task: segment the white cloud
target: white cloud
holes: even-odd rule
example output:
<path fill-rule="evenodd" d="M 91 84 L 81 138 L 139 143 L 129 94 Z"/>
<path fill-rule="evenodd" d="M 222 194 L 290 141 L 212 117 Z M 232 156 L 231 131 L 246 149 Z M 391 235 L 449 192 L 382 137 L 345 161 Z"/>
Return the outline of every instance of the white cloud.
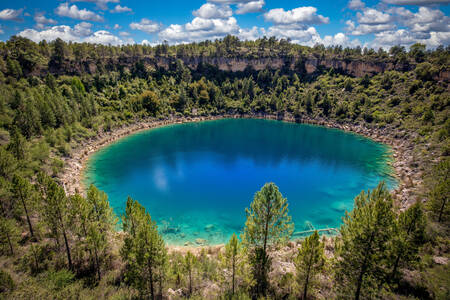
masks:
<path fill-rule="evenodd" d="M 450 3 L 450 1 L 448 0 L 381 0 L 384 2 L 389 4 L 400 5 L 419 5 L 423 6 L 437 4 L 446 4 Z"/>
<path fill-rule="evenodd" d="M 34 19 L 35 20 L 37 24 L 36 25 L 37 28 L 42 29 L 48 24 L 56 24 L 57 22 L 58 21 L 48 18 L 45 17 L 44 13 L 40 12 L 35 14 Z"/>
<path fill-rule="evenodd" d="M 364 8 L 365 7 L 365 3 L 360 0 L 350 0 L 348 4 L 348 8 L 354 10 L 360 10 Z"/>
<path fill-rule="evenodd" d="M 102 30 L 96 32 L 92 32 L 91 29 L 92 24 L 85 22 L 75 25 L 73 29 L 69 26 L 65 25 L 54 26 L 44 30 L 38 31 L 34 29 L 26 29 L 18 33 L 19 36 L 25 37 L 37 42 L 44 40 L 51 41 L 60 38 L 65 41 L 82 42 L 118 45 L 128 43 L 134 43 L 133 39 L 122 40 L 108 31 Z"/>
<path fill-rule="evenodd" d="M 204 19 L 196 17 L 193 21 L 184 25 L 173 24 L 168 27 L 159 33 L 159 38 L 162 40 L 166 40 L 170 42 L 181 43 L 196 41 L 200 41 L 208 39 L 216 39 L 221 38 L 228 34 L 236 35 L 239 34 L 239 27 L 235 18 L 231 17 L 227 19 Z"/>
<path fill-rule="evenodd" d="M 384 31 L 391 30 L 395 29 L 395 24 L 389 24 L 391 23 L 383 24 L 374 24 L 376 25 L 362 24 L 357 26 L 356 27 L 354 22 L 350 20 L 346 21 L 347 26 L 346 30 L 352 35 L 358 36 L 363 35 L 371 34 L 372 33 L 376 33 Z"/>
<path fill-rule="evenodd" d="M 364 10 L 362 14 L 359 11 L 357 14 L 357 18 L 359 23 L 362 24 L 367 24 L 371 25 L 384 24 L 392 22 L 393 20 L 392 16 L 372 8 L 369 8 Z"/>
<path fill-rule="evenodd" d="M 75 5 L 73 5 L 69 7 L 69 3 L 62 3 L 54 10 L 57 15 L 71 18 L 80 20 L 91 21 L 103 21 L 103 17 L 91 11 L 85 9 L 81 9 L 81 10 Z"/>
<path fill-rule="evenodd" d="M 261 12 L 264 5 L 265 5 L 265 1 L 263 0 L 259 0 L 257 1 L 253 1 L 246 3 L 239 3 L 237 6 L 236 14 L 243 14 L 250 13 Z"/>
<path fill-rule="evenodd" d="M 15 9 L 8 9 L 8 8 L 0 11 L 0 20 L 20 20 L 19 16 L 20 16 L 23 10 L 24 9 L 13 10 Z"/>
<path fill-rule="evenodd" d="M 111 13 L 119 13 L 128 12 L 132 12 L 132 9 L 126 6 L 116 5 L 113 10 L 110 10 Z"/>
<path fill-rule="evenodd" d="M 450 18 L 446 16 L 443 12 L 437 9 L 435 10 L 425 7 L 420 7 L 417 13 L 414 13 L 402 7 L 390 9 L 390 13 L 394 13 L 398 16 L 397 18 L 400 23 L 410 28 L 411 31 L 416 32 L 446 32 L 450 31 Z"/>
<path fill-rule="evenodd" d="M 134 22 L 130 24 L 130 27 L 131 29 L 143 31 L 147 33 L 154 33 L 160 30 L 161 26 L 161 25 L 150 20 L 145 18 L 144 18 L 138 23 Z"/>
<path fill-rule="evenodd" d="M 262 37 L 264 34 L 264 30 L 261 28 L 257 28 L 259 27 L 255 26 L 250 29 L 239 29 L 239 31 L 237 35 L 241 40 L 255 40 Z"/>
<path fill-rule="evenodd" d="M 433 48 L 442 45 L 448 45 L 450 42 L 450 32 L 434 32 L 428 33 L 412 32 L 405 29 L 400 29 L 396 31 L 388 31 L 375 34 L 375 39 L 371 42 L 371 46 L 375 48 L 381 47 L 386 48 L 390 48 L 391 46 L 398 45 L 409 46 L 415 43 L 422 43 L 428 46 Z"/>
<path fill-rule="evenodd" d="M 2 28 L 0 24 L 0 34 L 4 34 L 4 30 Z"/>
<path fill-rule="evenodd" d="M 351 40 L 343 33 L 338 33 L 333 36 L 328 35 L 323 38 L 322 42 L 325 46 L 340 45 L 344 47 L 355 47 L 359 45 L 360 46 L 361 45 L 360 41 L 356 39 L 352 40 Z"/>
<path fill-rule="evenodd" d="M 109 45 L 107 44 L 116 45 L 124 44 L 124 43 L 121 39 L 107 31 L 103 30 L 102 30 L 95 32 L 91 35 L 85 38 L 83 42 Z"/>
<path fill-rule="evenodd" d="M 74 27 L 74 31 L 77 36 L 79 36 L 83 37 L 88 36 L 92 34 L 92 29 L 91 31 L 92 24 L 86 22 L 82 22 L 80 23 L 75 25 Z"/>
<path fill-rule="evenodd" d="M 121 26 L 119 24 L 115 24 L 113 27 L 113 29 L 118 30 L 116 29 L 121 29 Z"/>
<path fill-rule="evenodd" d="M 95 3 L 98 9 L 106 10 L 107 8 L 107 4 L 110 3 L 118 3 L 121 1 L 119 0 L 70 0 L 73 2 L 84 2 Z"/>
<path fill-rule="evenodd" d="M 264 15 L 265 20 L 278 24 L 314 24 L 329 23 L 329 18 L 321 15 L 317 15 L 317 8 L 313 7 L 299 7 L 294 9 L 286 11 L 282 8 L 273 9 L 266 13 Z"/>
<path fill-rule="evenodd" d="M 205 3 L 207 4 L 202 5 L 199 9 L 194 11 L 193 14 L 194 16 L 205 19 L 224 19 L 228 18 L 232 16 L 232 11 L 230 7 L 228 6 L 218 6 L 214 4 L 209 3 Z"/>
<path fill-rule="evenodd" d="M 254 0 L 208 0 L 208 2 L 216 3 L 221 4 L 239 4 L 251 2 Z"/>
<path fill-rule="evenodd" d="M 131 36 L 130 35 L 130 33 L 123 31 L 119 32 L 119 35 L 125 37 Z"/>

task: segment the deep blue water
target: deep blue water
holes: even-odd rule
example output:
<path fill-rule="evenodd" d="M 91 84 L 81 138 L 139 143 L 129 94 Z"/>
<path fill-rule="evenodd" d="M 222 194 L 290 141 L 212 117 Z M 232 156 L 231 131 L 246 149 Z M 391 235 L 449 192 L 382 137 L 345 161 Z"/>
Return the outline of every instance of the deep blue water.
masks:
<path fill-rule="evenodd" d="M 354 197 L 362 190 L 375 187 L 379 181 L 385 180 L 391 188 L 395 183 L 389 163 L 391 159 L 389 147 L 357 135 L 323 127 L 266 120 L 242 119 L 227 119 L 174 125 L 149 130 L 126 137 L 92 155 L 88 162 L 85 177 L 85 185 L 92 183 L 107 193 L 111 204 L 119 215 L 123 212 L 128 195 L 144 205 L 157 222 L 168 244 L 195 243 L 195 239 L 205 239 L 211 244 L 224 243 L 233 232 L 240 233 L 245 221 L 245 208 L 250 206 L 254 193 L 267 182 L 275 182 L 288 200 L 290 212 L 297 230 L 309 229 L 308 221 L 316 228 L 338 227 L 346 209 L 351 211 Z"/>

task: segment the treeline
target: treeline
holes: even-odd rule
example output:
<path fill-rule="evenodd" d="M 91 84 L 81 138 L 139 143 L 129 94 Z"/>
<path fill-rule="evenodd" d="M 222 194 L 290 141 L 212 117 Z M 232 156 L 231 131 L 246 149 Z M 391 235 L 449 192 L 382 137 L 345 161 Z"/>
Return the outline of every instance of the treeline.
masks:
<path fill-rule="evenodd" d="M 373 63 L 378 63 L 383 66 L 390 64 L 399 66 L 399 70 L 413 69 L 416 65 L 426 61 L 431 63 L 438 67 L 438 71 L 444 70 L 448 72 L 448 57 L 449 47 L 440 46 L 433 50 L 427 50 L 424 44 L 413 44 L 408 51 L 402 46 L 394 46 L 387 51 L 381 48 L 376 51 L 370 48 L 333 46 L 326 47 L 319 44 L 313 47 L 309 47 L 291 43 L 290 40 L 265 37 L 254 41 L 240 41 L 237 37 L 229 36 L 219 40 L 169 46 L 166 42 L 158 46 L 138 45 L 107 46 L 98 44 L 80 43 L 67 43 L 60 39 L 49 42 L 43 41 L 36 43 L 22 37 L 13 36 L 7 42 L 0 42 L 0 71 L 4 74 L 16 79 L 35 76 L 42 77 L 41 71 L 66 75 L 100 74 L 113 71 L 121 72 L 133 69 L 133 75 L 138 75 L 143 63 L 152 59 L 161 59 L 174 62 L 178 59 L 196 61 L 200 61 L 204 58 L 256 60 L 266 58 L 281 58 L 286 62 L 295 61 L 296 72 L 305 72 L 305 61 L 309 59 L 333 59 L 345 62 L 358 61 Z M 199 68 L 205 67 L 199 63 Z"/>
<path fill-rule="evenodd" d="M 407 52 L 400 47 L 392 47 L 389 53 L 381 51 L 316 47 L 310 48 L 272 39 L 243 42 L 231 37 L 218 41 L 174 46 L 162 45 L 155 47 L 133 45 L 116 47 L 57 41 L 37 44 L 22 38 L 14 37 L 5 43 L 0 43 L 0 161 L 1 239 L 0 274 L 0 292 L 15 298 L 56 298 L 87 297 L 91 292 L 100 297 L 135 298 L 161 295 L 168 296 L 168 288 L 176 295 L 202 297 L 203 293 L 222 295 L 236 294 L 243 298 L 265 295 L 279 299 L 287 295 L 328 298 L 346 294 L 365 298 L 388 293 L 412 294 L 420 298 L 446 298 L 450 286 L 448 264 L 435 265 L 434 257 L 448 258 L 448 236 L 450 180 L 450 132 L 448 83 L 436 80 L 436 74 L 448 67 L 449 49 L 426 50 L 423 45 L 416 45 Z M 291 226 L 284 199 L 275 186 L 269 185 L 258 192 L 247 213 L 247 221 L 242 237 L 233 237 L 220 254 L 213 248 L 198 253 L 182 254 L 167 250 L 151 217 L 139 203 L 129 198 L 122 224 L 123 233 L 118 233 L 117 219 L 110 208 L 105 194 L 92 186 L 85 195 L 68 196 L 58 181 L 65 160 L 80 143 L 103 132 L 144 120 L 165 119 L 178 116 L 220 115 L 221 114 L 276 115 L 280 118 L 327 120 L 388 129 L 395 132 L 398 139 L 404 139 L 414 143 L 416 162 L 409 168 L 424 174 L 424 184 L 418 192 L 418 198 L 428 200 L 424 206 L 418 203 L 403 213 L 398 211 L 383 186 L 356 198 L 354 210 L 346 217 L 338 239 L 333 243 L 314 234 L 299 245 L 291 242 L 284 248 Z M 203 64 L 193 71 L 177 59 L 166 69 L 149 69 L 139 61 L 130 67 L 108 72 L 99 65 L 97 74 L 36 76 L 32 73 L 44 66 L 63 69 L 67 60 L 115 56 L 166 55 L 175 57 L 180 48 L 194 56 L 225 49 L 224 57 L 248 54 L 283 56 L 282 47 L 289 53 L 315 55 L 348 55 L 389 62 L 397 58 L 416 63 L 413 71 L 391 71 L 361 78 L 350 77 L 333 69 L 324 69 L 315 77 L 307 77 L 303 67 L 225 72 Z M 284 225 L 271 231 L 264 243 L 262 224 L 272 225 L 263 218 L 264 205 L 268 199 L 285 213 L 276 216 Z M 269 275 L 280 261 L 296 264 L 295 270 L 288 271 L 282 277 Z M 409 280 L 405 279 L 404 271 L 409 269 Z M 425 228 L 425 213 L 429 220 Z"/>

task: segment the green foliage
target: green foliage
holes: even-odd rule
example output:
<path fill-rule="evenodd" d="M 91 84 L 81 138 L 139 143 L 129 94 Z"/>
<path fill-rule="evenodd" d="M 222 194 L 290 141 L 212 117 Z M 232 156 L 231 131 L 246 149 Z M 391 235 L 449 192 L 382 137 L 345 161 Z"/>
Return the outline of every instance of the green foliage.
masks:
<path fill-rule="evenodd" d="M 187 295 L 192 295 L 193 289 L 194 278 L 197 261 L 197 257 L 189 251 L 185 254 L 183 264 L 184 270 L 188 277 L 188 288 L 189 294 Z"/>
<path fill-rule="evenodd" d="M 388 288 L 400 293 L 404 268 L 416 269 L 436 253 L 447 255 L 446 229 L 449 218 L 448 198 L 449 142 L 450 134 L 448 78 L 449 48 L 439 47 L 431 51 L 421 44 L 412 45 L 408 52 L 404 47 L 394 46 L 389 51 L 369 49 L 315 46 L 311 48 L 270 37 L 246 42 L 229 35 L 226 39 L 171 46 L 164 44 L 153 47 L 141 45 L 106 46 L 83 43 L 66 43 L 61 39 L 37 44 L 25 38 L 15 37 L 0 43 L 0 237 L 2 259 L 14 260 L 22 278 L 10 296 L 14 298 L 51 298 L 120 297 L 125 298 L 150 296 L 149 282 L 153 282 L 154 294 L 159 297 L 168 286 L 172 288 L 190 287 L 189 295 L 201 297 L 194 291 L 204 282 L 215 282 L 221 278 L 224 298 L 247 299 L 246 293 L 254 288 L 253 298 L 267 292 L 267 275 L 271 270 L 270 251 L 288 238 L 292 229 L 284 197 L 274 192 L 270 201 L 260 200 L 267 196 L 261 191 L 248 211 L 242 244 L 233 238 L 218 258 L 205 250 L 198 255 L 167 254 L 154 222 L 141 206 L 134 204 L 129 220 L 140 220 L 138 232 L 134 232 L 134 225 L 128 225 L 121 260 L 115 252 L 115 219 L 105 194 L 91 186 L 86 197 L 79 195 L 68 197 L 56 180 L 73 148 L 105 131 L 145 120 L 206 115 L 273 115 L 300 120 L 328 121 L 382 128 L 415 145 L 414 171 L 429 173 L 427 209 L 432 220 L 440 221 L 440 227 L 433 224 L 429 244 L 419 251 L 423 241 L 424 214 L 417 204 L 394 218 L 388 204 L 374 199 L 373 192 L 357 197 L 360 204 L 346 217 L 341 240 L 337 242 L 336 279 L 340 286 L 338 296 L 355 291 L 361 282 L 361 297 L 377 296 Z M 286 67 L 256 71 L 250 67 L 240 72 L 223 71 L 207 62 L 234 58 L 240 61 L 263 58 L 284 60 Z M 350 69 L 330 69 L 320 66 L 312 73 L 305 67 L 311 58 L 335 61 L 359 68 L 358 64 L 395 66 L 393 70 L 378 74 L 368 73 L 358 79 Z M 428 264 L 420 272 L 424 288 L 435 298 L 446 298 L 446 267 Z M 290 272 L 275 281 L 269 293 L 281 288 L 283 297 L 292 292 L 294 278 Z M 272 230 L 275 222 L 263 214 L 264 202 L 277 203 L 281 222 L 279 230 Z M 167 68 L 147 63 L 159 57 L 168 62 Z M 36 238 L 20 240 L 22 231 L 31 233 Z M 193 67 L 188 63 L 199 59 L 207 63 Z M 154 278 L 150 280 L 148 265 L 150 256 Z M 132 287 L 120 284 L 122 273 Z M 98 67 L 93 76 L 86 65 Z M 111 270 L 123 262 L 125 270 Z M 431 160 L 439 161 L 438 166 L 431 170 Z M 304 279 L 305 267 L 297 272 Z M 417 262 L 422 255 L 429 258 Z M 366 239 L 373 234 L 373 242 Z"/>
<path fill-rule="evenodd" d="M 320 240 L 320 236 L 316 230 L 312 235 L 308 237 L 303 241 L 301 246 L 295 259 L 295 265 L 297 272 L 297 282 L 301 290 L 302 299 L 308 299 L 308 290 L 313 290 L 317 283 L 315 282 L 317 274 L 323 269 L 325 260 L 324 251 L 324 246 Z"/>
<path fill-rule="evenodd" d="M 10 274 L 5 271 L 1 269 L 0 270 L 0 293 L 5 293 L 12 292 L 16 286 Z"/>
<path fill-rule="evenodd" d="M 400 267 L 409 265 L 410 263 L 419 259 L 418 255 L 420 247 L 425 243 L 425 238 L 426 218 L 423 210 L 423 206 L 419 201 L 401 213 L 394 223 L 394 229 L 390 253 L 391 259 L 391 271 L 388 280 L 389 281 L 399 277 L 398 271 Z"/>
<path fill-rule="evenodd" d="M 121 250 L 121 255 L 126 263 L 126 267 L 125 280 L 130 284 L 139 290 L 142 297 L 150 297 L 154 299 L 163 292 L 161 285 L 158 293 L 156 290 L 156 282 L 162 283 L 165 275 L 167 258 L 167 251 L 163 239 L 158 233 L 156 224 L 151 218 L 143 206 L 129 197 L 127 201 L 125 214 L 123 217 L 123 228 L 126 235 L 123 246 Z"/>
<path fill-rule="evenodd" d="M 430 205 L 431 211 L 439 223 L 440 222 L 446 222 L 449 220 L 450 212 L 450 208 L 448 205 L 448 200 L 450 193 L 450 158 L 445 158 L 434 167 L 432 174 L 433 180 L 431 189 L 430 194 Z"/>
<path fill-rule="evenodd" d="M 17 244 L 19 237 L 20 231 L 16 223 L 13 219 L 8 219 L 0 216 L 0 233 L 1 249 L 3 254 L 7 253 L 10 255 L 14 255 Z"/>
<path fill-rule="evenodd" d="M 31 208 L 32 191 L 32 187 L 29 181 L 16 174 L 14 176 L 12 181 L 13 195 L 21 205 L 25 214 L 29 229 L 31 237 L 35 236 L 34 235 L 32 223 L 30 217 L 31 212 L 30 208 Z"/>
<path fill-rule="evenodd" d="M 261 190 L 256 193 L 249 209 L 245 209 L 247 217 L 242 238 L 245 245 L 250 250 L 250 262 L 252 265 L 254 276 L 256 283 L 256 293 L 265 295 L 268 283 L 267 278 L 271 263 L 268 253 L 268 246 L 276 245 L 287 241 L 292 234 L 294 226 L 288 213 L 288 208 L 287 199 L 283 197 L 278 188 L 274 183 L 266 183 Z"/>
<path fill-rule="evenodd" d="M 346 212 L 340 231 L 341 236 L 336 241 L 337 252 L 336 269 L 336 281 L 339 295 L 343 295 L 350 296 L 355 299 L 366 298 L 371 298 L 378 292 L 379 286 L 383 283 L 387 272 L 382 263 L 388 259 L 388 248 L 389 242 L 393 235 L 394 216 L 392 199 L 384 183 L 380 183 L 375 189 L 366 193 L 364 191 L 355 198 L 354 204 L 354 208 L 351 213 Z"/>

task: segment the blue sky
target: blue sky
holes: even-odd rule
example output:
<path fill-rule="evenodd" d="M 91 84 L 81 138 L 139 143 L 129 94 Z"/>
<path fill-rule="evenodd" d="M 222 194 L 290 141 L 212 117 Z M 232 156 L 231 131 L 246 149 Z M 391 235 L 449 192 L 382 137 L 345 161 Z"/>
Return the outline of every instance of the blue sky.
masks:
<path fill-rule="evenodd" d="M 30 38 L 35 41 L 55 39 L 59 37 L 67 41 L 100 43 L 117 45 L 135 43 L 156 44 L 165 40 L 172 44 L 221 38 L 229 33 L 250 40 L 265 36 L 275 36 L 279 38 L 289 38 L 295 43 L 312 46 L 318 43 L 329 45 L 380 47 L 388 48 L 397 44 L 408 46 L 417 42 L 425 43 L 430 48 L 450 45 L 450 0 L 326 0 L 282 1 L 262 0 L 175 0 L 153 1 L 123 0 L 95 0 L 35 1 L 18 0 L 0 2 L 0 39 L 6 41 L 11 35 L 18 35 Z"/>

